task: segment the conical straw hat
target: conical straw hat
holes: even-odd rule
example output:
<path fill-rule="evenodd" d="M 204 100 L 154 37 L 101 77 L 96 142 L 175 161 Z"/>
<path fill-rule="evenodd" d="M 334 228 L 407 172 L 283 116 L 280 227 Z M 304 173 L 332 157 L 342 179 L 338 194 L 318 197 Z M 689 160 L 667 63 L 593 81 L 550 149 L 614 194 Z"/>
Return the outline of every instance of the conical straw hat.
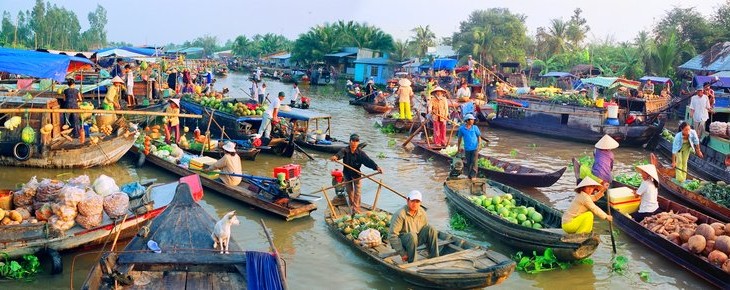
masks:
<path fill-rule="evenodd" d="M 580 192 L 581 188 L 588 186 L 601 186 L 601 184 L 600 184 L 591 178 L 590 177 L 586 177 L 576 186 L 574 190 L 577 192 Z"/>
<path fill-rule="evenodd" d="M 606 134 L 595 144 L 595 148 L 599 149 L 610 150 L 615 149 L 619 147 L 619 143 L 607 134 Z"/>
<path fill-rule="evenodd" d="M 656 181 L 658 182 L 659 178 L 658 177 L 657 171 L 655 166 L 651 164 L 645 164 L 647 165 L 642 165 L 636 166 L 637 170 L 639 170 L 643 171 L 649 175 Z"/>

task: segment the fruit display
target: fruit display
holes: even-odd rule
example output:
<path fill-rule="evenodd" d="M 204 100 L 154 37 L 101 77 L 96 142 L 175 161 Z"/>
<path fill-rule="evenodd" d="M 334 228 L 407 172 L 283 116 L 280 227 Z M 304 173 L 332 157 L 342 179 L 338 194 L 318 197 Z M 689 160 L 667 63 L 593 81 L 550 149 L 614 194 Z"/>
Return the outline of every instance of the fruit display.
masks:
<path fill-rule="evenodd" d="M 79 104 L 79 108 L 83 110 L 93 110 L 94 108 L 93 104 L 92 104 L 89 102 L 81 102 L 83 103 Z M 81 113 L 80 116 L 81 120 L 83 121 L 88 119 L 93 115 L 90 113 Z"/>
<path fill-rule="evenodd" d="M 542 222 L 544 217 L 533 207 L 517 206 L 516 201 L 511 194 L 504 194 L 491 197 L 488 197 L 484 195 L 476 196 L 470 196 L 469 198 L 475 205 L 483 207 L 492 214 L 499 216 L 508 221 L 515 224 L 519 224 L 526 227 L 530 227 L 534 229 L 539 229 L 543 228 Z"/>
<path fill-rule="evenodd" d="M 661 136 L 665 139 L 670 142 L 673 142 L 674 138 L 674 134 L 673 134 L 667 129 L 663 129 Z"/>
<path fill-rule="evenodd" d="M 670 211 L 668 212 L 662 212 L 646 218 L 639 223 L 646 228 L 666 239 L 680 246 L 686 250 L 700 256 L 704 260 L 709 262 L 720 268 L 727 273 L 730 273 L 730 259 L 727 258 L 730 253 L 730 223 L 725 224 L 717 222 L 710 224 L 704 223 L 697 225 L 698 218 L 689 213 L 676 213 Z"/>
<path fill-rule="evenodd" d="M 223 102 L 222 100 L 223 96 L 219 94 L 210 93 L 206 95 L 194 94 L 184 94 L 182 98 L 199 104 L 205 107 L 212 108 L 225 113 L 234 114 L 237 116 L 261 116 L 268 107 L 267 105 L 262 105 L 250 103 L 228 102 Z"/>
<path fill-rule="evenodd" d="M 458 152 L 458 149 L 456 145 L 450 145 L 445 148 L 440 150 L 439 152 L 442 154 L 447 155 L 451 157 L 455 157 Z"/>
<path fill-rule="evenodd" d="M 501 172 L 504 172 L 504 169 L 501 167 L 496 166 L 492 164 L 490 160 L 486 158 L 479 158 L 477 161 L 477 165 L 479 168 L 483 168 L 489 170 Z"/>
<path fill-rule="evenodd" d="M 14 116 L 4 122 L 4 127 L 9 130 L 13 130 L 17 128 L 21 123 L 22 119 L 20 116 Z"/>
<path fill-rule="evenodd" d="M 370 229 L 374 229 L 380 232 L 381 238 L 385 241 L 388 235 L 388 231 L 392 215 L 385 212 L 379 212 L 369 211 L 364 213 L 351 216 L 347 215 L 335 220 L 338 229 L 350 240 L 357 240 L 360 233 L 365 230 Z"/>

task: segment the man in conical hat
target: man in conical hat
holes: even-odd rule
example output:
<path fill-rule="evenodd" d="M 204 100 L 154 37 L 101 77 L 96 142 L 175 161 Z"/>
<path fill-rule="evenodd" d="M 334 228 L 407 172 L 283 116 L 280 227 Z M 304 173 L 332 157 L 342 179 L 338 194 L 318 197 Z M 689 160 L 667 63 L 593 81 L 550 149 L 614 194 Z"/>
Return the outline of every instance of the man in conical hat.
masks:
<path fill-rule="evenodd" d="M 619 143 L 610 136 L 606 134 L 595 144 L 594 157 L 594 163 L 591 171 L 593 175 L 601 179 L 606 186 L 612 182 L 612 171 L 614 163 L 614 155 L 612 150 L 619 147 Z"/>

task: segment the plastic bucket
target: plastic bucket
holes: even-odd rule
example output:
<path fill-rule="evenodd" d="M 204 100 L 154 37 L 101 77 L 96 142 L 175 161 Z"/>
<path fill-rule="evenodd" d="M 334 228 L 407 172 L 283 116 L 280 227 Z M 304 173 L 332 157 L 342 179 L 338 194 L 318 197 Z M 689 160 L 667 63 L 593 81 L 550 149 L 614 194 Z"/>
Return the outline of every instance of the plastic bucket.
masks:
<path fill-rule="evenodd" d="M 611 103 L 606 105 L 607 113 L 607 118 L 612 119 L 617 119 L 618 117 L 618 112 L 619 108 L 618 105 Z"/>

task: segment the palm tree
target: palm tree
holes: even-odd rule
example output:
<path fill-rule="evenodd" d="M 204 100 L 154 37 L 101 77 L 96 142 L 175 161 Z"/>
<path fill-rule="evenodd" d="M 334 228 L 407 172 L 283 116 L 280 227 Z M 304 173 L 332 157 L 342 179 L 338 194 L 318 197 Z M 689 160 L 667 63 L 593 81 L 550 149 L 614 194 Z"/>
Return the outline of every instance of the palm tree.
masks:
<path fill-rule="evenodd" d="M 478 61 L 481 63 L 493 63 L 494 59 L 493 42 L 492 28 L 491 25 L 486 27 L 476 27 L 472 30 L 471 49 L 471 53 L 478 57 Z"/>
<path fill-rule="evenodd" d="M 300 35 L 293 45 L 292 54 L 292 59 L 300 61 L 318 61 L 323 60 L 324 55 L 332 52 L 341 47 L 341 38 L 339 38 L 335 30 L 330 26 L 317 26 L 312 28 L 306 33 Z"/>
<path fill-rule="evenodd" d="M 425 27 L 421 26 L 416 27 L 412 30 L 415 34 L 414 38 L 413 40 L 418 49 L 418 56 L 425 56 L 427 51 L 428 47 L 436 45 L 435 44 L 436 35 L 430 30 L 430 26 L 426 25 Z"/>
<path fill-rule="evenodd" d="M 569 45 L 567 40 L 568 28 L 568 24 L 561 19 L 551 19 L 551 25 L 548 29 L 549 39 L 549 44 L 552 54 L 557 54 L 565 52 L 569 49 Z"/>
<path fill-rule="evenodd" d="M 672 30 L 663 42 L 658 44 L 655 51 L 654 56 L 655 69 L 654 72 L 661 76 L 669 77 L 673 77 L 675 72 L 675 68 L 684 56 L 694 55 L 695 51 L 694 47 L 688 42 L 684 41 L 678 37 L 676 30 Z"/>
<path fill-rule="evenodd" d="M 540 74 L 543 75 L 551 71 L 557 70 L 559 64 L 556 60 L 556 55 L 554 55 L 544 60 L 536 59 L 534 60 L 532 66 L 535 67 L 541 67 L 541 69 Z"/>
<path fill-rule="evenodd" d="M 642 29 L 637 36 L 634 41 L 634 45 L 636 46 L 639 57 L 644 67 L 644 71 L 650 71 L 652 63 L 652 58 L 655 52 L 656 48 L 655 42 L 650 37 L 648 32 Z"/>
<path fill-rule="evenodd" d="M 250 52 L 253 42 L 245 36 L 244 35 L 240 35 L 235 38 L 235 39 L 232 46 L 233 53 L 238 56 L 242 56 L 246 57 L 251 55 Z"/>
<path fill-rule="evenodd" d="M 402 61 L 407 59 L 412 55 L 411 52 L 411 42 L 407 40 L 403 41 L 401 40 L 397 40 L 394 44 L 394 46 L 393 51 L 391 55 L 394 61 Z"/>

